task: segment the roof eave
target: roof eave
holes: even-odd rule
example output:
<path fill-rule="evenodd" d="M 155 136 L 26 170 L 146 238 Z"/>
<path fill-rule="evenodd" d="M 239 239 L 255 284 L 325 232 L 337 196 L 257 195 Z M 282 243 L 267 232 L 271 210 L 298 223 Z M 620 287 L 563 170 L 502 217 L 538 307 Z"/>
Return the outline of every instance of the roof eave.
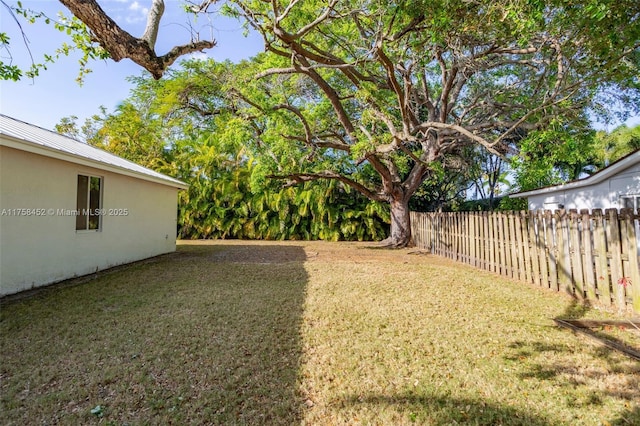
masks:
<path fill-rule="evenodd" d="M 120 167 L 77 155 L 58 150 L 23 139 L 2 133 L 0 140 L 0 145 L 19 150 L 69 162 L 132 177 L 151 182 L 180 189 L 188 189 L 189 186 L 184 182 L 168 177 L 165 179 L 137 172 Z"/>
<path fill-rule="evenodd" d="M 525 198 L 531 196 L 538 195 L 570 189 L 593 185 L 599 183 L 622 170 L 624 170 L 640 162 L 640 149 L 619 160 L 607 167 L 586 178 L 558 185 L 546 187 L 534 190 L 510 194 L 510 197 L 515 198 Z"/>

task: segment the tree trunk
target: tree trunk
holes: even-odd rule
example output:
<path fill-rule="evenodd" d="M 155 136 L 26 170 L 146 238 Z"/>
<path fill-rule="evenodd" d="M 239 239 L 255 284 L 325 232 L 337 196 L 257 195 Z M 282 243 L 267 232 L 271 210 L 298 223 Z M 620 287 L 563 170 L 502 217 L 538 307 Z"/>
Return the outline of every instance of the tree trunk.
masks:
<path fill-rule="evenodd" d="M 409 197 L 404 197 L 392 200 L 390 204 L 391 216 L 391 229 L 390 236 L 381 243 L 387 247 L 400 248 L 410 245 L 411 241 L 411 234 L 409 202 Z"/>

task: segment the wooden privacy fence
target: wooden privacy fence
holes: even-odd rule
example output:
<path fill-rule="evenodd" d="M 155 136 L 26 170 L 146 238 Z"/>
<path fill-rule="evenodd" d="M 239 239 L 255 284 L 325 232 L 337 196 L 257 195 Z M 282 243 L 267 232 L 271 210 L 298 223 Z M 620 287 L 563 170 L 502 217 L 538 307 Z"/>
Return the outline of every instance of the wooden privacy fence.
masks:
<path fill-rule="evenodd" d="M 411 213 L 411 223 L 413 239 L 417 247 L 427 249 L 432 253 L 515 279 L 531 283 L 558 291 L 565 291 L 578 298 L 609 306 L 614 305 L 620 311 L 630 310 L 640 315 L 640 261 L 639 254 L 640 234 L 640 211 L 609 209 L 605 211 L 594 209 L 590 214 L 588 210 L 579 211 L 493 212 Z"/>

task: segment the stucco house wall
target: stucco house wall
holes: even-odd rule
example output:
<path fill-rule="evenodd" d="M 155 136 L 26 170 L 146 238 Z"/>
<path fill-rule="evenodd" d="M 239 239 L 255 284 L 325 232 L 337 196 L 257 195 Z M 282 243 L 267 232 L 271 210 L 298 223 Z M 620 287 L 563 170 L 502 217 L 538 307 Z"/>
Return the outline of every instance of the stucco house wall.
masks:
<path fill-rule="evenodd" d="M 529 210 L 555 210 L 560 208 L 581 210 L 585 209 L 592 210 L 597 208 L 602 209 L 632 207 L 636 209 L 640 207 L 640 151 L 637 151 L 595 174 L 585 179 L 564 184 L 511 195 L 515 198 L 527 198 Z"/>
<path fill-rule="evenodd" d="M 119 173 L 96 163 L 95 167 L 86 162 L 82 164 L 38 154 L 0 144 L 0 296 L 95 272 L 110 267 L 174 251 L 176 242 L 177 198 L 178 184 L 169 185 Z M 102 177 L 101 227 L 96 230 L 76 230 L 78 175 Z"/>

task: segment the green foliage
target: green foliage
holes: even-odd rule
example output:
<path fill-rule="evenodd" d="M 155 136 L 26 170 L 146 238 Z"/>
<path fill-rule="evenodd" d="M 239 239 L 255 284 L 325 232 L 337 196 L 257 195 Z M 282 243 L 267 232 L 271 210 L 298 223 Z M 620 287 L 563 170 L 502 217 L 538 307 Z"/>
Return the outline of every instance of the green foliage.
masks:
<path fill-rule="evenodd" d="M 576 127 L 575 122 L 570 125 L 561 123 L 556 119 L 546 130 L 531 132 L 528 136 L 520 145 L 519 155 L 513 158 L 511 166 L 514 173 L 516 186 L 521 191 L 533 190 L 544 186 L 553 185 L 582 178 L 606 167 L 613 162 L 634 151 L 640 149 L 640 126 L 629 128 L 625 126 L 618 127 L 609 133 L 590 130 L 586 125 Z"/>
<path fill-rule="evenodd" d="M 46 71 L 48 66 L 56 62 L 62 57 L 69 56 L 73 53 L 80 53 L 78 61 L 79 69 L 76 81 L 81 85 L 85 76 L 91 72 L 90 65 L 91 61 L 108 59 L 109 55 L 99 44 L 85 24 L 73 15 L 69 17 L 60 12 L 55 19 L 49 17 L 42 12 L 26 8 L 18 1 L 15 6 L 7 7 L 15 19 L 22 18 L 29 24 L 41 21 L 48 25 L 52 25 L 57 30 L 69 36 L 71 43 L 64 43 L 51 54 L 46 53 L 40 61 L 32 60 L 31 66 L 24 69 L 16 65 L 0 62 L 0 79 L 18 81 L 24 76 L 31 78 L 37 77 L 41 71 Z M 4 50 L 10 54 L 11 46 L 10 39 L 6 33 L 0 33 L 0 49 Z M 28 43 L 25 37 L 24 44 Z"/>
<path fill-rule="evenodd" d="M 435 163 L 432 167 L 430 175 L 425 179 L 412 198 L 409 203 L 410 210 L 422 212 L 435 211 L 451 211 L 464 210 L 463 205 L 464 196 L 469 184 L 469 168 L 463 166 L 459 158 L 449 158 L 449 163 L 459 163 L 456 165 L 450 164 L 446 167 L 439 163 Z"/>
<path fill-rule="evenodd" d="M 507 196 L 502 198 L 499 203 L 497 210 L 502 211 L 515 211 L 528 210 L 528 203 L 526 198 L 512 198 Z"/>
<path fill-rule="evenodd" d="M 307 184 L 299 187 L 275 188 L 265 191 L 251 192 L 250 182 L 252 163 L 237 164 L 232 168 L 226 168 L 215 160 L 200 170 L 196 178 L 190 181 L 189 191 L 181 193 L 179 213 L 179 233 L 181 238 L 215 238 L 329 240 L 375 240 L 383 238 L 386 234 L 384 221 L 388 216 L 383 208 L 370 207 L 365 199 L 351 196 L 335 185 Z M 205 170 L 217 169 L 211 177 L 206 176 Z"/>
<path fill-rule="evenodd" d="M 590 129 L 584 120 L 567 122 L 566 120 L 554 119 L 546 129 L 533 131 L 520 143 L 520 150 L 518 155 L 512 159 L 512 166 L 515 176 L 515 185 L 520 191 L 524 191 L 577 179 L 594 171 L 595 156 L 594 149 L 594 140 L 595 132 Z"/>
<path fill-rule="evenodd" d="M 595 154 L 597 159 L 597 163 L 600 168 L 605 167 L 611 163 L 635 151 L 640 149 L 640 125 L 630 128 L 623 125 L 609 133 L 601 131 L 596 134 L 595 143 Z"/>
<path fill-rule="evenodd" d="M 180 237 L 193 239 L 208 238 L 223 238 L 282 240 L 380 240 L 386 236 L 389 217 L 388 208 L 383 204 L 371 202 L 360 196 L 344 189 L 336 181 L 308 183 L 300 186 L 282 188 L 272 183 L 253 191 L 251 185 L 254 166 L 254 160 L 237 158 L 230 162 L 230 154 L 225 155 L 212 148 L 206 154 L 194 156 L 191 160 L 197 171 L 192 178 L 186 179 L 190 186 L 188 190 L 181 192 L 178 217 Z"/>
<path fill-rule="evenodd" d="M 8 64 L 1 60 L 0 61 L 0 80 L 7 80 L 18 81 L 22 76 L 22 70 L 17 66 L 10 63 Z M 4 50 L 5 51 L 9 52 L 10 38 L 6 33 L 0 32 L 0 51 Z"/>
<path fill-rule="evenodd" d="M 309 182 L 299 186 L 286 186 L 268 177 L 275 167 L 288 165 L 285 155 L 278 162 L 271 156 L 272 150 L 261 150 L 263 140 L 257 141 L 247 127 L 247 120 L 230 112 L 226 99 L 221 98 L 232 63 L 186 62 L 182 70 L 173 72 L 160 82 L 145 76 L 131 79 L 136 85 L 129 98 L 122 102 L 112 114 L 102 110 L 102 115 L 93 117 L 79 130 L 74 117 L 64 119 L 56 129 L 73 137 L 85 139 L 91 144 L 186 182 L 190 187 L 179 194 L 178 233 L 180 238 L 190 239 L 209 238 L 323 240 L 378 240 L 386 238 L 390 216 L 387 205 L 369 200 L 337 181 Z M 287 114 L 277 114 L 266 118 L 278 131 L 287 132 Z M 275 134 L 265 131 L 263 138 L 273 138 L 271 149 L 282 149 L 283 156 L 288 145 L 278 146 Z M 293 167 L 304 162 L 303 156 L 296 158 L 292 152 Z M 217 81 L 210 78 L 210 72 L 220 77 Z"/>

